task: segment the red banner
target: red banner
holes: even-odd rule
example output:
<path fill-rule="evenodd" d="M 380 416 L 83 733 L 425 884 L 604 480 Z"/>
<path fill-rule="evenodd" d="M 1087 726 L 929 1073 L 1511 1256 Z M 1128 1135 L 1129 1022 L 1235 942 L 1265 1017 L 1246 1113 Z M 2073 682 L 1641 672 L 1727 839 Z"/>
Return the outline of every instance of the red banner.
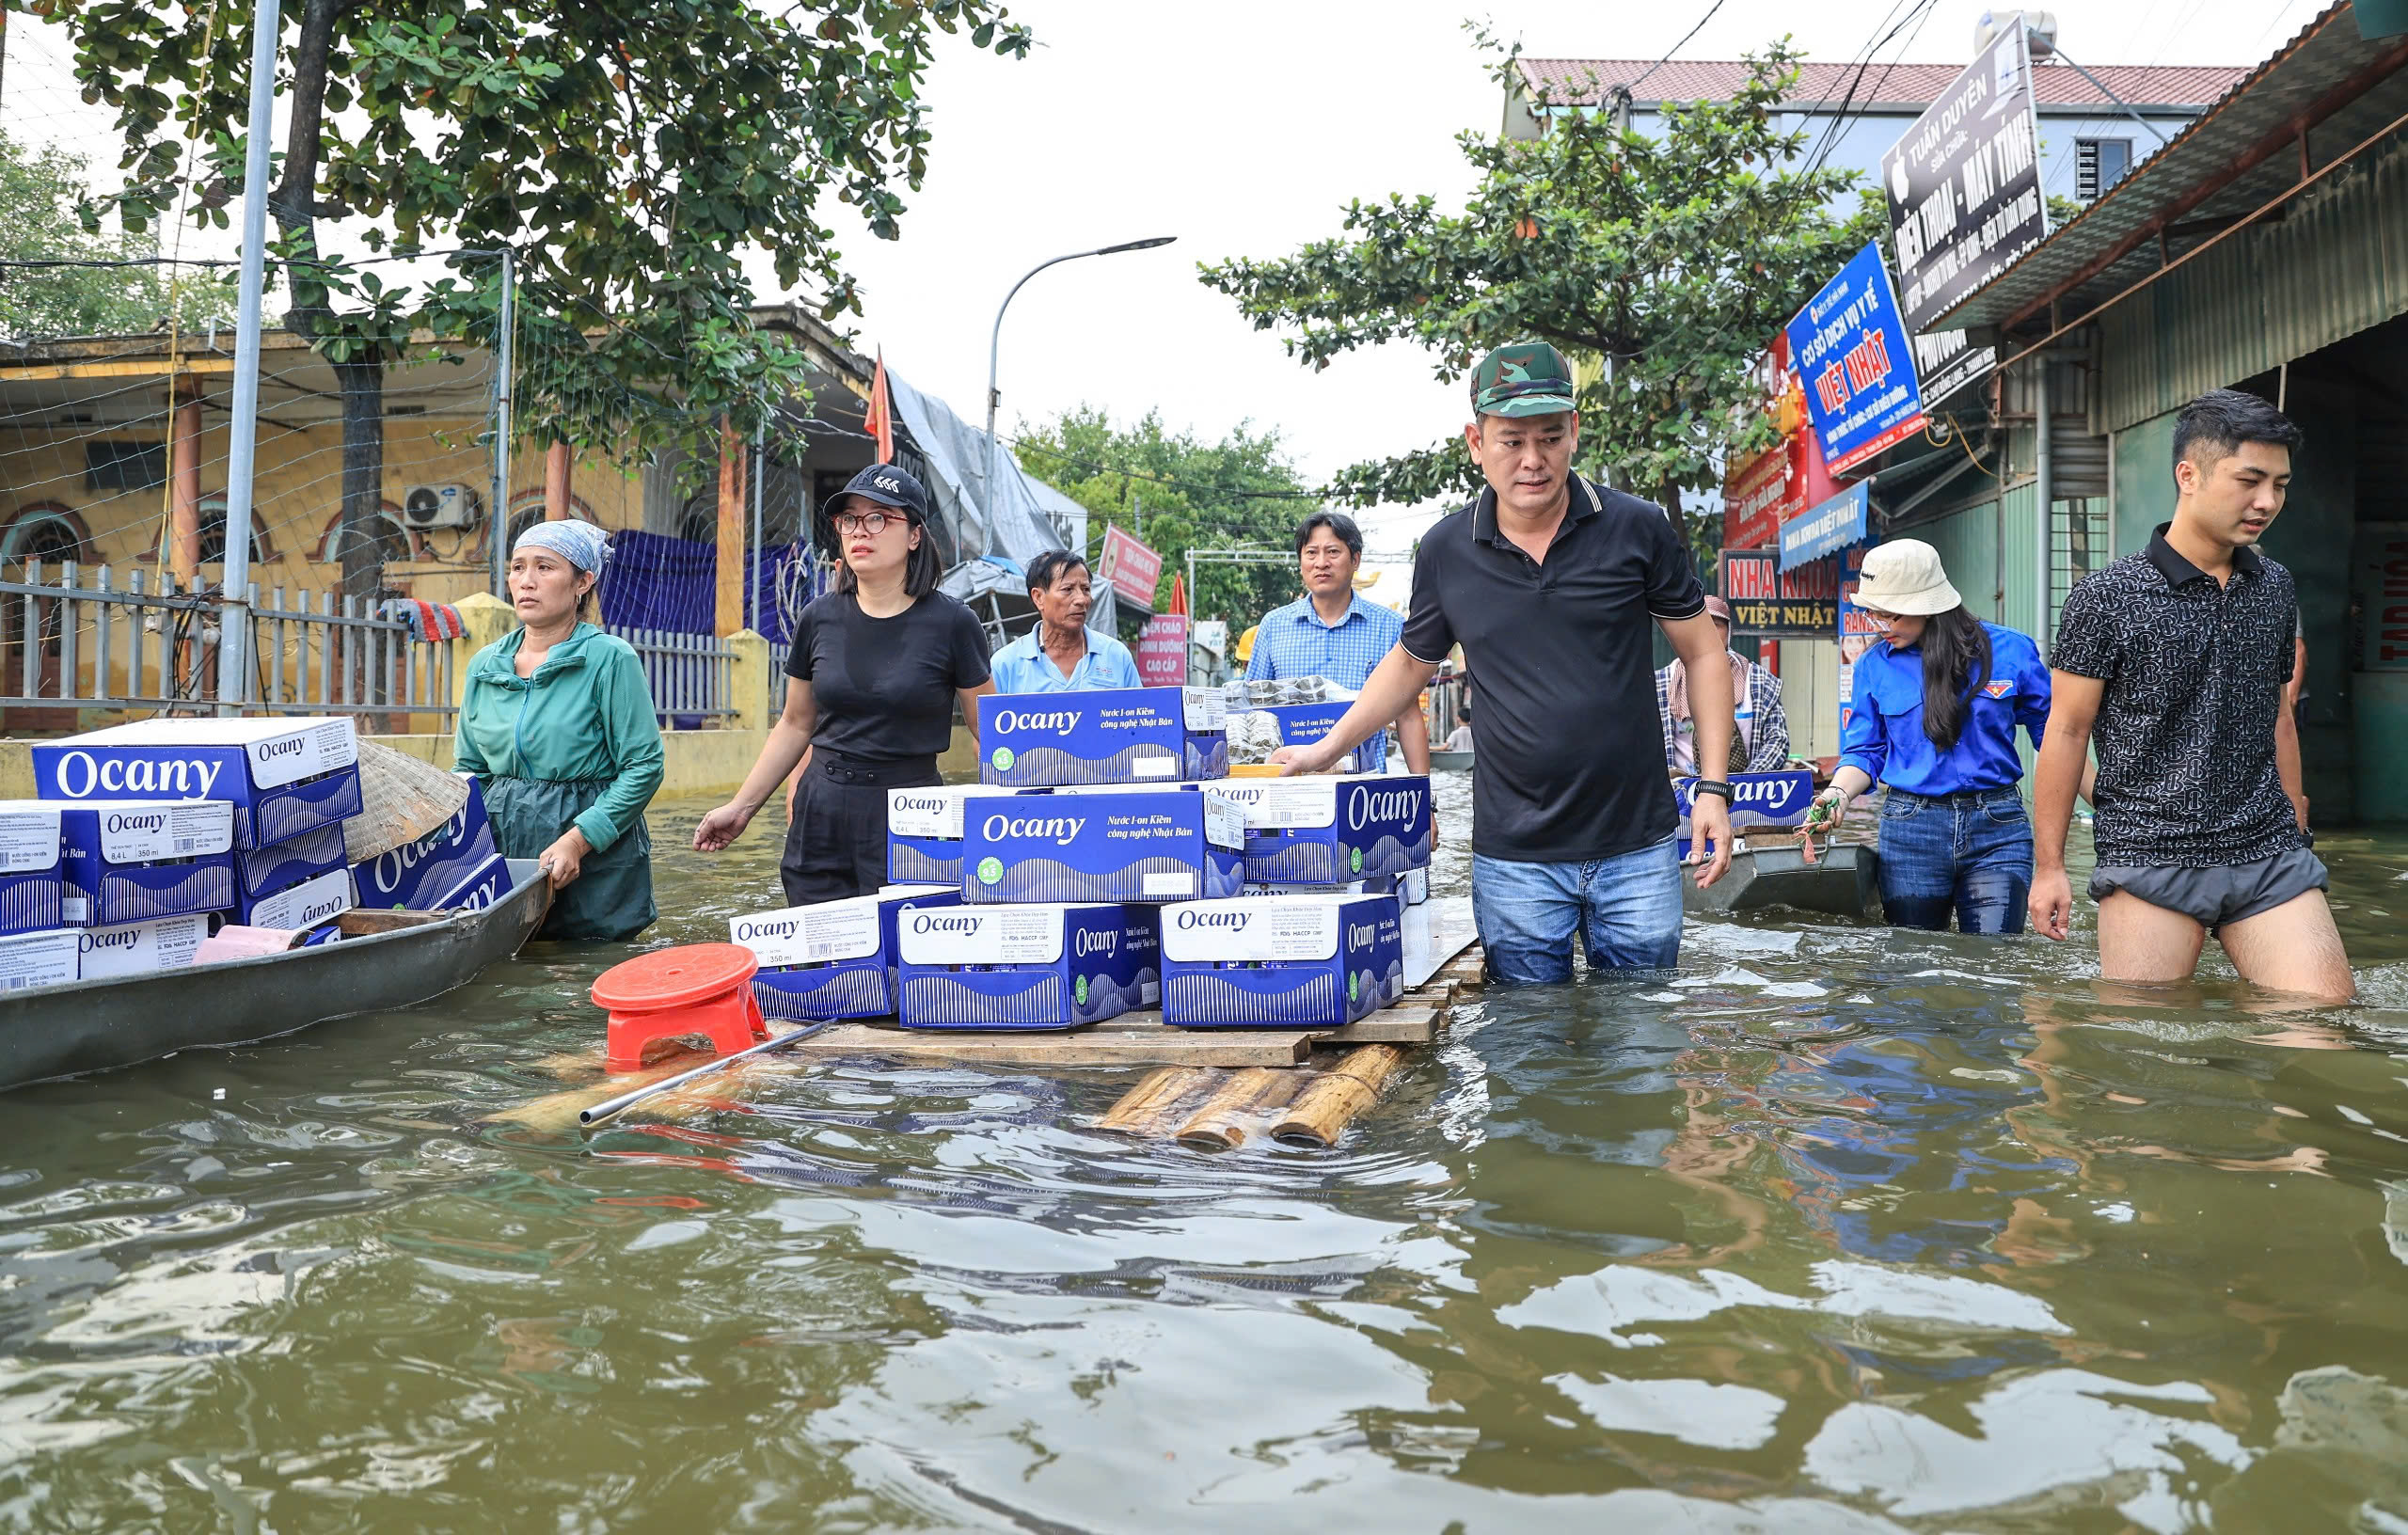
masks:
<path fill-rule="evenodd" d="M 1147 622 L 1136 648 L 1136 657 L 1141 685 L 1149 687 L 1178 687 L 1186 683 L 1188 657 L 1188 617 L 1182 613 L 1155 616 Z"/>
<path fill-rule="evenodd" d="M 1777 335 L 1756 364 L 1763 409 L 1782 435 L 1781 442 L 1755 457 L 1732 466 L 1725 479 L 1724 548 L 1758 549 L 1775 544 L 1782 522 L 1833 497 L 1841 487 L 1827 467 L 1815 435 L 1806 428 L 1802 391 L 1789 362 L 1786 335 Z"/>
<path fill-rule="evenodd" d="M 1107 524 L 1097 573 L 1118 593 L 1150 611 L 1153 606 L 1161 569 L 1161 556 L 1119 527 Z"/>

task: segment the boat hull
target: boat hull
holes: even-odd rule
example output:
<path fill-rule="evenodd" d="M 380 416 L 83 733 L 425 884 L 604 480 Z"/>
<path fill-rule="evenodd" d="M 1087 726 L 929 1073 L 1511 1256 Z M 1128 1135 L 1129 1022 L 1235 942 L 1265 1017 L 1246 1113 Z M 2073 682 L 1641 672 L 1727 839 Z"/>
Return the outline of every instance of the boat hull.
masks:
<path fill-rule="evenodd" d="M 1709 913 L 1735 913 L 1780 908 L 1854 918 L 1871 918 L 1878 911 L 1877 852 L 1871 847 L 1837 843 L 1824 849 L 1817 862 L 1809 864 L 1795 843 L 1743 848 L 1734 854 L 1729 871 L 1712 886 L 1700 890 L 1691 879 L 1684 879 L 1684 901 L 1689 910 Z"/>
<path fill-rule="evenodd" d="M 1433 749 L 1430 753 L 1431 768 L 1434 771 L 1467 771 L 1473 769 L 1474 752 L 1470 751 L 1451 751 L 1440 749 Z"/>
<path fill-rule="evenodd" d="M 206 977 L 191 969 L 35 989 L 0 997 L 0 1089 L 67 1076 L 130 1066 L 190 1049 L 247 1044 L 336 1019 L 408 1007 L 464 985 L 487 966 L 517 952 L 549 910 L 550 888 L 532 860 L 511 860 L 513 889 L 488 908 L 404 929 L 206 967 Z"/>

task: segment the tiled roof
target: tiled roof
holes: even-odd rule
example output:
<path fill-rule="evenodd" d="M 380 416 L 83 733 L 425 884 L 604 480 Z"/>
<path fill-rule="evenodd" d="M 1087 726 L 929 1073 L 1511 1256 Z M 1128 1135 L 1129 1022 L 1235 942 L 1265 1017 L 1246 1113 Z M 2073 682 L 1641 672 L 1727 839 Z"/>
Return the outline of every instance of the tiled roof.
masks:
<path fill-rule="evenodd" d="M 1519 63 L 1527 87 L 1556 104 L 1594 104 L 1602 88 L 1645 77 L 1633 93 L 1637 104 L 1730 99 L 1747 79 L 1748 65 L 1740 61 L 1617 59 L 1523 58 Z M 2248 67 L 2092 65 L 2090 71 L 2125 102 L 2136 106 L 2202 108 L 2219 99 L 2248 73 Z M 1904 105 L 1919 110 L 1936 99 L 1966 66 L 1947 63 L 1890 63 L 1866 68 L 1850 104 Z M 2115 107 L 2111 101 L 2072 68 L 2042 61 L 2033 70 L 2036 100 L 2042 105 Z M 1848 94 L 1854 64 L 1804 62 L 1790 100 L 1798 103 L 1837 103 Z"/>

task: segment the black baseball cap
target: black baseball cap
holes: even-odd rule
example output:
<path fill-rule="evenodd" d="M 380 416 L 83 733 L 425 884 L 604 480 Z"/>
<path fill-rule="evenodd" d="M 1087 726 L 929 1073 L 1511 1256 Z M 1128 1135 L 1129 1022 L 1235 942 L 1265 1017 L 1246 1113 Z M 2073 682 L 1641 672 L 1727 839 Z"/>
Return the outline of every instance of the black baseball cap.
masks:
<path fill-rule="evenodd" d="M 872 464 L 855 474 L 837 499 L 857 496 L 881 505 L 906 512 L 913 522 L 925 524 L 931 514 L 926 487 L 910 472 L 891 464 Z"/>

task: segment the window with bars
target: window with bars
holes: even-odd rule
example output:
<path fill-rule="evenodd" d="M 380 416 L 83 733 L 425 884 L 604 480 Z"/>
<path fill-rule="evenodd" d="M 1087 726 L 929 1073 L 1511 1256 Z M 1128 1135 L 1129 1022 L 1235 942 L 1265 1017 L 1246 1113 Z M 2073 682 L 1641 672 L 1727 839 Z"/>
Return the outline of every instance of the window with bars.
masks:
<path fill-rule="evenodd" d="M 2120 182 L 2131 166 L 2131 141 L 2128 139 L 2085 138 L 2077 140 L 2076 194 L 2078 199 L 2085 203 L 2094 201 Z"/>

